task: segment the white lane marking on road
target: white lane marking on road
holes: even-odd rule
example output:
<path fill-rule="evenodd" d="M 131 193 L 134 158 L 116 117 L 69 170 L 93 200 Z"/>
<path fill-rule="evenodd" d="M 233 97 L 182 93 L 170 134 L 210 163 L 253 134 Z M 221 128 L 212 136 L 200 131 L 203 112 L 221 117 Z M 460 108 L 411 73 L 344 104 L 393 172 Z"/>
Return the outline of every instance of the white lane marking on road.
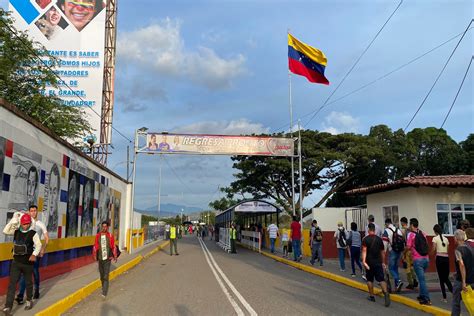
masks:
<path fill-rule="evenodd" d="M 209 259 L 209 257 L 205 250 L 203 246 L 203 242 L 198 238 L 200 244 L 208 264 L 222 290 L 238 315 L 241 316 L 245 316 L 244 312 L 242 310 L 239 306 L 237 302 L 233 299 L 220 277 L 216 271 L 216 270 Z"/>
<path fill-rule="evenodd" d="M 204 247 L 210 257 L 212 262 L 215 266 L 216 269 L 229 287 L 232 291 L 237 297 L 242 304 L 252 316 L 256 316 L 258 315 L 256 312 L 245 299 L 237 290 L 217 264 L 209 250 L 204 242 L 200 240 L 200 241 Z"/>

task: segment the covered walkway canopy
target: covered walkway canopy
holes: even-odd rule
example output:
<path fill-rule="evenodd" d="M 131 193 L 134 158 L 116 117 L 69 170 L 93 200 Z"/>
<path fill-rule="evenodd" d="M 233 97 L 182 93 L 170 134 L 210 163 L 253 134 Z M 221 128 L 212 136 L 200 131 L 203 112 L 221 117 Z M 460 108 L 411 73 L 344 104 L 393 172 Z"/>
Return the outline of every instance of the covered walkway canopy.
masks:
<path fill-rule="evenodd" d="M 245 200 L 229 208 L 216 216 L 216 226 L 226 228 L 230 227 L 233 222 L 240 226 L 243 229 L 248 229 L 251 225 L 255 225 L 259 224 L 267 226 L 270 222 L 276 221 L 277 225 L 279 224 L 279 213 L 283 211 L 275 205 L 269 202 L 261 200 Z"/>

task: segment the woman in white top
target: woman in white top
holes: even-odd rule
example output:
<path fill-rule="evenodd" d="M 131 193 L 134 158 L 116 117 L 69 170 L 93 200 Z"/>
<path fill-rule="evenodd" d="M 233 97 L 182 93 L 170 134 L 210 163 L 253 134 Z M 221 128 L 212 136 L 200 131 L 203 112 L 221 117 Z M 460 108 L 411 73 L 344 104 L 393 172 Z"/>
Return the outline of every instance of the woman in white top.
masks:
<path fill-rule="evenodd" d="M 452 293 L 453 289 L 452 285 L 449 279 L 449 273 L 450 269 L 448 253 L 449 241 L 442 233 L 442 227 L 438 224 L 433 226 L 433 230 L 436 235 L 432 240 L 433 244 L 431 252 L 431 255 L 436 255 L 436 266 L 438 274 L 444 302 L 447 302 L 446 297 L 446 292 L 445 285 L 447 286 L 449 291 Z"/>

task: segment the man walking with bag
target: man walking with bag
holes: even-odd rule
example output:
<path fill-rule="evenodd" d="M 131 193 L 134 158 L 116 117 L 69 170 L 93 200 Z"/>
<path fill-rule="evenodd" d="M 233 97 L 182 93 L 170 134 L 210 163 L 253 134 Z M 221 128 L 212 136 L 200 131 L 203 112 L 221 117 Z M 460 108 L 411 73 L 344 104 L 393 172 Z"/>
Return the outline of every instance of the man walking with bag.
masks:
<path fill-rule="evenodd" d="M 98 261 L 99 270 L 101 283 L 102 283 L 102 297 L 105 299 L 108 293 L 109 281 L 109 276 L 111 264 L 111 260 L 117 261 L 117 253 L 113 236 L 108 231 L 109 226 L 107 221 L 101 222 L 101 231 L 96 234 L 95 243 L 93 249 L 93 254 L 94 260 Z"/>

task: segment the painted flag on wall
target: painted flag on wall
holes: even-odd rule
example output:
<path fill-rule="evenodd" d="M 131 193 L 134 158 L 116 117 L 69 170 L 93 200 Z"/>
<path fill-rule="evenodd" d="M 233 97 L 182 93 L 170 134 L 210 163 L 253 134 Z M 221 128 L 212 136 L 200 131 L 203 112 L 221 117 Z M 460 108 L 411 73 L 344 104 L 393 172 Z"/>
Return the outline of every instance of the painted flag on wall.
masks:
<path fill-rule="evenodd" d="M 298 40 L 290 34 L 288 34 L 288 53 L 289 69 L 292 73 L 304 76 L 311 82 L 329 85 L 329 82 L 324 75 L 325 68 L 327 64 L 327 59 L 323 52 L 313 47 L 303 43 Z"/>

